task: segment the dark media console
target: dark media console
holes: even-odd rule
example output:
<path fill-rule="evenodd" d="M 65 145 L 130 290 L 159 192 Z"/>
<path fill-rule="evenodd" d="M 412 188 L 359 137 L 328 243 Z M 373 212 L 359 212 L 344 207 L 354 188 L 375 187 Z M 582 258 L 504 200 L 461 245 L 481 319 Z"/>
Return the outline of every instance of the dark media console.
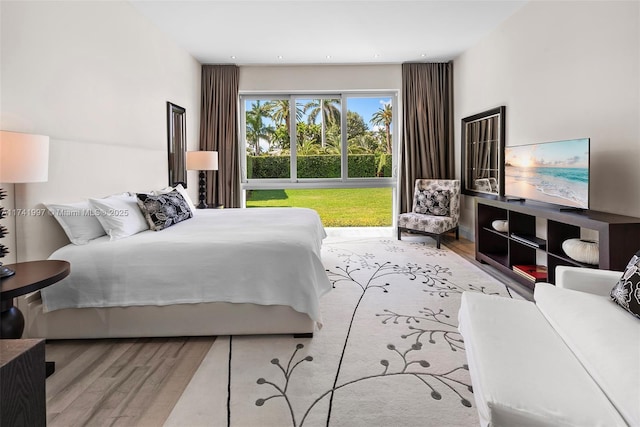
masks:
<path fill-rule="evenodd" d="M 640 218 L 631 217 L 590 210 L 574 211 L 563 211 L 560 206 L 529 201 L 511 202 L 506 198 L 493 199 L 485 198 L 476 198 L 476 260 L 492 266 L 533 290 L 535 284 L 513 271 L 513 265 L 534 265 L 541 259 L 545 260 L 548 271 L 547 282 L 555 283 L 555 268 L 560 265 L 587 267 L 623 271 L 629 260 L 640 248 Z M 562 244 L 566 239 L 579 238 L 581 228 L 597 231 L 599 246 L 599 265 L 583 264 L 568 257 L 562 249 Z M 508 232 L 499 232 L 492 228 L 492 221 L 505 219 L 509 221 Z M 539 226 L 536 231 L 536 218 Z M 547 232 L 544 240 L 543 232 Z"/>
<path fill-rule="evenodd" d="M 583 208 L 573 207 L 561 207 L 560 210 L 562 212 L 574 212 L 581 213 L 586 211 L 587 210 Z"/>
<path fill-rule="evenodd" d="M 534 235 L 519 233 L 510 233 L 510 237 L 521 242 L 535 247 L 539 249 L 546 249 L 546 241 L 537 237 Z"/>

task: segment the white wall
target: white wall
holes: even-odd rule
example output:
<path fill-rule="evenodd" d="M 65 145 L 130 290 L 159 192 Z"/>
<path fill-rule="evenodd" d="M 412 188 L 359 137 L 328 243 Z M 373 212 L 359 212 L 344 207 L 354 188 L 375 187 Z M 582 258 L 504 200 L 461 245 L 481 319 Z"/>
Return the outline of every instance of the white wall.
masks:
<path fill-rule="evenodd" d="M 240 66 L 240 73 L 239 90 L 246 92 L 285 92 L 308 91 L 341 91 L 392 90 L 400 92 L 402 84 L 401 65 L 342 65 L 302 66 Z"/>
<path fill-rule="evenodd" d="M 132 191 L 167 185 L 167 159 L 166 101 L 170 101 L 186 108 L 188 149 L 197 149 L 199 137 L 200 91 L 200 64 L 189 54 L 166 37 L 126 1 L 56 1 L 1 1 L 0 5 L 1 21 L 0 129 L 49 135 L 51 139 L 51 160 L 49 182 L 42 184 L 17 184 L 16 189 L 18 207 L 31 208 L 41 203 L 54 201 L 65 202 L 127 190 Z M 38 237 L 29 235 L 30 228 L 18 222 L 18 244 L 21 254 L 30 245 L 36 245 Z M 128 162 L 113 161 L 113 153 L 126 153 L 129 147 L 135 155 L 157 159 L 133 166 Z M 190 190 L 196 191 L 196 181 L 191 179 Z M 68 150 L 79 144 L 87 149 Z"/>
<path fill-rule="evenodd" d="M 456 124 L 462 118 L 501 105 L 506 105 L 506 145 L 512 145 L 586 137 L 591 137 L 591 209 L 640 217 L 640 60 L 640 3 L 633 1 L 622 2 L 606 1 L 533 1 L 528 3 L 478 44 L 454 60 L 455 108 Z M 474 217 L 472 197 L 464 197 L 462 223 L 464 231 L 472 233 Z M 456 126 L 456 152 L 460 153 L 460 126 Z M 460 161 L 456 176 L 460 176 Z"/>

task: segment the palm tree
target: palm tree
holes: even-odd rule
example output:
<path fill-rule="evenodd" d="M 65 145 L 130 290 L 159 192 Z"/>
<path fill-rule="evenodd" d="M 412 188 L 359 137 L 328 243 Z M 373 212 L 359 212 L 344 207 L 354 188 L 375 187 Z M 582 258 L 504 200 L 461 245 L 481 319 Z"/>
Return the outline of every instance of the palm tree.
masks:
<path fill-rule="evenodd" d="M 269 116 L 268 111 L 267 104 L 261 104 L 261 101 L 257 100 L 252 106 L 251 110 L 246 112 L 246 134 L 247 142 L 254 147 L 254 155 L 260 155 L 260 139 L 266 139 L 271 146 L 270 137 L 274 130 L 272 126 L 266 126 L 263 122 L 263 118 Z"/>
<path fill-rule="evenodd" d="M 384 126 L 385 129 L 387 154 L 391 154 L 392 150 L 391 145 L 391 139 L 390 128 L 392 121 L 393 116 L 392 112 L 392 108 L 391 104 L 385 104 L 384 107 L 380 107 L 379 110 L 374 113 L 370 121 L 371 124 L 375 126 Z"/>
<path fill-rule="evenodd" d="M 279 99 L 277 100 L 268 101 L 265 106 L 269 115 L 274 121 L 276 124 L 280 124 L 284 123 L 288 132 L 290 128 L 290 105 L 289 100 L 283 99 Z M 296 120 L 301 120 L 303 115 L 302 109 L 296 105 Z"/>
<path fill-rule="evenodd" d="M 326 143 L 326 135 L 325 137 L 327 123 L 340 123 L 340 107 L 339 109 L 340 99 L 314 99 L 304 105 L 304 112 L 309 114 L 308 119 L 309 124 L 315 123 L 317 117 L 321 113 L 321 147 L 325 147 Z"/>
<path fill-rule="evenodd" d="M 297 154 L 300 156 L 305 156 L 316 155 L 320 154 L 320 148 L 310 140 L 305 140 L 298 144 L 297 149 Z"/>

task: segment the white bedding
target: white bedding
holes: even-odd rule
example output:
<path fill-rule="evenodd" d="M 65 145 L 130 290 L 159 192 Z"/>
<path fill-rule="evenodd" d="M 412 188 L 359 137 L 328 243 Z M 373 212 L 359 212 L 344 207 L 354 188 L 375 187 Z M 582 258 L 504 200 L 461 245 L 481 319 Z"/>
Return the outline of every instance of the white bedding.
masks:
<path fill-rule="evenodd" d="M 72 273 L 65 279 L 41 291 L 45 311 L 71 308 L 164 305 L 209 302 L 253 303 L 263 305 L 287 305 L 299 312 L 306 313 L 316 322 L 320 323 L 319 298 L 332 288 L 320 258 L 321 243 L 326 234 L 318 215 L 314 210 L 300 208 L 254 208 L 250 209 L 219 209 L 198 210 L 193 218 L 158 232 L 148 230 L 117 241 L 110 241 L 106 235 L 82 246 L 70 244 L 55 251 L 49 258 L 70 261 Z"/>

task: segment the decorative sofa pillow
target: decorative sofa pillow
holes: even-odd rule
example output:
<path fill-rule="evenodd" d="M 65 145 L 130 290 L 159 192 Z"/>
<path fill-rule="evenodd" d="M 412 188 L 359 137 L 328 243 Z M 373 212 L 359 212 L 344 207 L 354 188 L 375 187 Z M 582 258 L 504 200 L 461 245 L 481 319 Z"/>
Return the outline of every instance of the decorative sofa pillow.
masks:
<path fill-rule="evenodd" d="M 160 231 L 187 219 L 191 218 L 193 214 L 188 204 L 184 198 L 176 189 L 170 192 L 156 195 L 137 193 L 138 204 L 151 229 L 155 231 Z"/>
<path fill-rule="evenodd" d="M 49 211 L 56 219 L 65 232 L 71 243 L 78 245 L 83 245 L 88 244 L 90 240 L 106 235 L 105 230 L 96 216 L 94 211 L 88 201 L 66 204 L 44 204 Z"/>
<path fill-rule="evenodd" d="M 136 197 L 127 193 L 123 193 L 100 199 L 89 198 L 89 203 L 92 207 L 97 218 L 104 230 L 110 237 L 111 240 L 117 240 L 150 229 L 138 206 Z"/>
<path fill-rule="evenodd" d="M 621 278 L 615 285 L 610 294 L 614 302 L 636 317 L 640 318 L 640 250 L 630 260 Z"/>
<path fill-rule="evenodd" d="M 415 213 L 426 214 L 437 216 L 449 216 L 450 210 L 450 202 L 451 194 L 449 190 L 434 190 L 428 189 L 426 190 L 420 190 L 417 195 L 416 200 L 416 205 L 414 211 Z"/>
<path fill-rule="evenodd" d="M 151 194 L 156 195 L 168 193 L 174 190 L 178 191 L 186 201 L 192 213 L 196 213 L 196 208 L 186 190 L 181 184 L 178 184 L 174 187 L 167 187 L 160 190 L 156 190 L 151 192 Z"/>

